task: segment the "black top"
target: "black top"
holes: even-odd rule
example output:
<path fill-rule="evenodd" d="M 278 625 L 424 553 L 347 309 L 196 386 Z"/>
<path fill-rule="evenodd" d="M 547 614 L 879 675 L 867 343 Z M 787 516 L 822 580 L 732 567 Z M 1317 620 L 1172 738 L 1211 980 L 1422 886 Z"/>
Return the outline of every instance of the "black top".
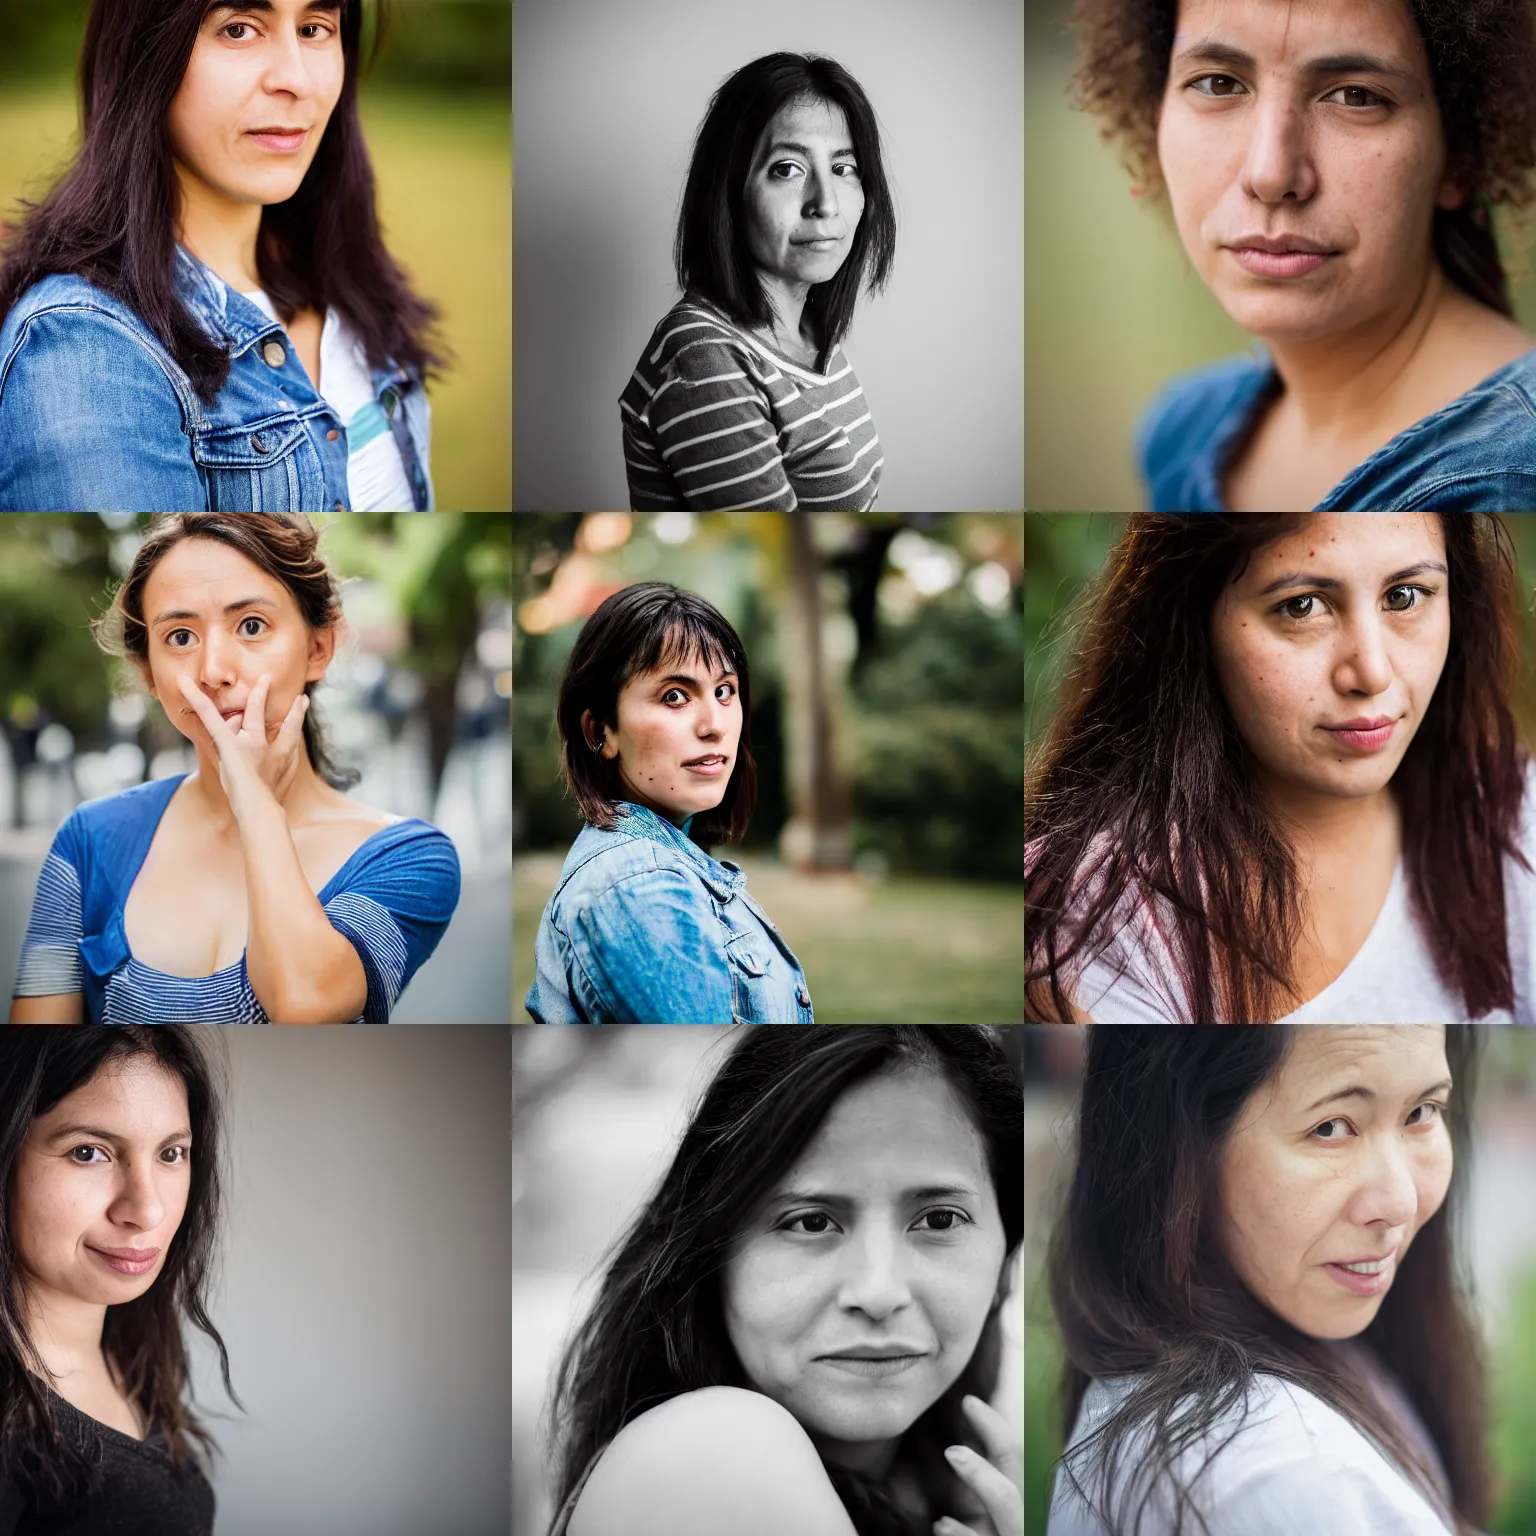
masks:
<path fill-rule="evenodd" d="M 103 1444 L 97 1487 L 90 1499 L 62 1514 L 40 1514 L 31 1508 L 8 1481 L 0 1480 L 0 1536 L 141 1536 L 212 1536 L 216 1501 L 210 1484 L 194 1464 L 178 1470 L 171 1458 L 163 1435 L 157 1427 L 143 1443 L 91 1418 L 55 1395 L 54 1405 L 66 1433 L 94 1432 Z"/>

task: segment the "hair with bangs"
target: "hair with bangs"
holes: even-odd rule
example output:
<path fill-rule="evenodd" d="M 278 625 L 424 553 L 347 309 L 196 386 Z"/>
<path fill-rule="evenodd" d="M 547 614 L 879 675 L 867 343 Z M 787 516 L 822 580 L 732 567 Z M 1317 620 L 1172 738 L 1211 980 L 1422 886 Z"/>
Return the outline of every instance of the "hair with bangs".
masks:
<path fill-rule="evenodd" d="M 777 111 L 796 100 L 813 99 L 841 109 L 846 118 L 866 199 L 848 256 L 832 279 L 810 287 L 803 317 L 823 348 L 830 348 L 847 334 L 862 287 L 877 291 L 885 286 L 894 260 L 896 225 L 893 197 L 886 177 L 877 116 L 859 83 L 832 58 L 782 52 L 760 57 L 735 72 L 716 90 L 694 143 L 674 244 L 674 262 L 680 288 L 694 290 L 742 324 L 772 325 L 774 315 L 748 249 L 745 188 L 759 140 Z"/>
<path fill-rule="evenodd" d="M 209 0 L 93 0 L 78 68 L 83 130 L 77 159 L 42 201 L 29 207 L 19 230 L 0 253 L 0 322 L 30 287 L 51 274 L 75 274 L 128 306 L 158 338 L 205 402 L 211 402 L 227 382 L 231 361 L 224 344 L 208 334 L 178 293 L 176 271 L 180 194 L 166 121 L 210 7 Z M 352 328 L 373 367 L 400 366 L 426 378 L 444 364 L 434 333 L 438 311 L 413 291 L 409 278 L 386 249 L 377 216 L 374 176 L 358 111 L 364 0 L 339 0 L 337 8 L 344 65 L 343 86 L 311 164 L 294 196 L 263 208 L 257 242 L 257 274 L 280 319 L 288 325 L 301 310 L 335 308 Z"/>
<path fill-rule="evenodd" d="M 610 595 L 586 621 L 574 645 L 560 686 L 556 712 L 562 752 L 562 775 L 586 823 L 611 831 L 616 825 L 615 803 L 628 800 L 617 761 L 604 760 L 593 748 L 581 724 L 584 711 L 610 729 L 616 729 L 618 695 L 633 676 L 696 658 L 717 672 L 735 671 L 742 727 L 734 766 L 720 805 L 694 815 L 689 835 L 699 844 L 741 839 L 757 803 L 757 774 L 750 741 L 750 680 L 747 653 L 736 631 L 715 607 L 699 596 L 666 583 L 638 583 Z"/>

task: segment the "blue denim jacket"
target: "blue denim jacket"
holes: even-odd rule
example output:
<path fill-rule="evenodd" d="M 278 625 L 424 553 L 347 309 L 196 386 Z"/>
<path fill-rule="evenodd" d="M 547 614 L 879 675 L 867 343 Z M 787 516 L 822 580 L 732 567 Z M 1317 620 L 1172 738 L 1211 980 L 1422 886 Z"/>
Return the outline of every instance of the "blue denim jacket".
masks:
<path fill-rule="evenodd" d="M 618 824 L 612 832 L 588 826 L 576 838 L 541 921 L 536 940 L 537 975 L 524 1004 L 537 1023 L 812 1023 L 811 1001 L 802 968 L 770 920 L 745 892 L 746 874 L 734 864 L 713 859 L 673 825 L 646 807 L 620 802 Z"/>
<path fill-rule="evenodd" d="M 1536 350 L 1503 367 L 1441 409 L 1411 425 L 1349 472 L 1313 511 L 1507 511 L 1536 509 Z M 1225 361 L 1181 378 L 1163 390 L 1146 413 L 1138 434 L 1138 455 L 1153 511 L 1226 511 L 1221 485 L 1229 458 L 1246 435 L 1259 408 L 1280 388 L 1277 372 L 1261 348 L 1253 355 Z"/>
<path fill-rule="evenodd" d="M 0 325 L 0 511 L 328 511 L 349 509 L 347 429 L 316 391 L 281 327 L 183 248 L 177 248 L 177 279 L 181 294 L 206 331 L 227 345 L 233 359 L 227 382 L 210 407 L 195 392 L 188 377 L 132 309 L 76 275 L 51 275 L 29 288 Z M 372 371 L 373 386 L 399 446 L 417 511 L 431 509 L 429 407 L 422 383 L 402 369 Z"/>

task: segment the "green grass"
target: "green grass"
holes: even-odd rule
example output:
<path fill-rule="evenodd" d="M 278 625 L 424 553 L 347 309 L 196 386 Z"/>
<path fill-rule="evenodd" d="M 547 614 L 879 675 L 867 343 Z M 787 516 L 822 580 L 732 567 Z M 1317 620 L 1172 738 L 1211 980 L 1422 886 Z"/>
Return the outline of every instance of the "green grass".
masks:
<path fill-rule="evenodd" d="M 855 876 L 806 877 L 764 858 L 742 858 L 750 892 L 778 926 L 805 970 L 818 1023 L 1019 1022 L 1022 1018 L 1022 892 L 1016 887 L 898 877 L 872 883 Z M 518 856 L 514 869 L 514 996 L 519 1010 L 533 975 L 533 946 L 540 917 L 563 861 L 559 854 Z"/>
<path fill-rule="evenodd" d="M 432 386 L 434 479 L 438 506 L 444 510 L 505 510 L 511 496 L 511 193 L 510 108 L 505 98 L 432 96 L 364 87 L 363 118 L 379 186 L 380 215 L 391 251 L 406 267 L 419 291 L 442 307 L 444 336 L 457 361 L 445 378 Z M 73 90 L 68 80 L 42 85 L 9 87 L 0 103 L 0 223 L 14 219 L 18 197 L 41 197 L 73 155 L 77 124 Z"/>

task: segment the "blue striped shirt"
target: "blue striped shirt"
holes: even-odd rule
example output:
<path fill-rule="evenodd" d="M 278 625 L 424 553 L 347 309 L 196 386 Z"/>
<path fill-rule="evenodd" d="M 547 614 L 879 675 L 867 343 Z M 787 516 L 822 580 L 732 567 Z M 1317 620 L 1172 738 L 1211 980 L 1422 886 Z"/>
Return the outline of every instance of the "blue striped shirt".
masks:
<path fill-rule="evenodd" d="M 815 370 L 790 362 L 690 291 L 657 326 L 619 402 L 631 509 L 799 509 L 867 511 L 875 504 L 884 460 L 864 393 L 839 343 Z"/>
<path fill-rule="evenodd" d="M 250 984 L 245 959 L 203 978 L 184 978 L 155 970 L 131 955 L 122 912 L 165 809 L 185 775 L 177 775 L 79 806 L 60 827 L 41 872 L 17 972 L 16 997 L 83 993 L 88 1022 L 104 1024 L 235 1023 L 270 1023 Z M 457 855 L 450 838 L 424 820 L 408 819 L 388 825 L 364 841 L 317 894 L 332 926 L 354 945 L 369 985 L 365 1009 L 353 1023 L 385 1023 L 411 977 L 435 949 L 457 905 L 461 881 Z"/>

